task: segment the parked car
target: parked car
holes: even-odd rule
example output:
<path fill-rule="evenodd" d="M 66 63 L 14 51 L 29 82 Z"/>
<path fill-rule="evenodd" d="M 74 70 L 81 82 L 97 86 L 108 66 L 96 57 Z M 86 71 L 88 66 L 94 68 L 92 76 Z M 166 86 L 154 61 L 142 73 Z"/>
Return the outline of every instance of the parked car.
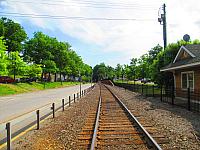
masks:
<path fill-rule="evenodd" d="M 0 76 L 0 83 L 12 83 L 16 81 L 12 78 L 8 76 Z"/>

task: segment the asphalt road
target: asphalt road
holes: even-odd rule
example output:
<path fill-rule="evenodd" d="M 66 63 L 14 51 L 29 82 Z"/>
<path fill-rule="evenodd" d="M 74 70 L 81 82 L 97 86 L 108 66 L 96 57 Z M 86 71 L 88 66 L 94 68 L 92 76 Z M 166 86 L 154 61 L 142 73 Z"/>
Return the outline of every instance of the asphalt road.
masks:
<path fill-rule="evenodd" d="M 64 98 L 68 100 L 69 95 L 70 96 L 73 96 L 74 93 L 78 93 L 80 90 L 80 86 L 78 85 L 74 86 L 64 88 L 52 89 L 41 91 L 16 95 L 8 96 L 4 97 L 0 97 L 0 124 L 3 122 L 9 121 L 9 120 L 14 118 L 20 115 L 30 111 L 38 108 L 45 105 L 46 104 L 60 101 Z M 86 89 L 86 88 L 90 87 L 90 84 L 85 84 L 83 85 L 82 86 L 82 90 Z"/>

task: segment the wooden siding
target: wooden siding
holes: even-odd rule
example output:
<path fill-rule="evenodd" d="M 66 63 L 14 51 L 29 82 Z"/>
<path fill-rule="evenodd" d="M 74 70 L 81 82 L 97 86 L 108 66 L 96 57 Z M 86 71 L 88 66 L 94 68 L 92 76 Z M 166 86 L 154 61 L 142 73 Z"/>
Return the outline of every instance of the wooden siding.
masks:
<path fill-rule="evenodd" d="M 200 67 L 195 67 L 191 68 L 179 70 L 176 70 L 175 72 L 175 76 L 176 82 L 175 80 L 176 84 L 176 88 L 181 89 L 181 72 L 194 71 L 194 91 L 200 91 Z"/>
<path fill-rule="evenodd" d="M 182 48 L 176 60 L 176 62 L 179 61 L 187 59 L 192 58 L 192 57 L 186 50 Z"/>
<path fill-rule="evenodd" d="M 185 59 L 192 58 L 190 54 L 189 54 L 184 50 L 183 50 L 177 59 L 177 61 L 180 61 Z"/>

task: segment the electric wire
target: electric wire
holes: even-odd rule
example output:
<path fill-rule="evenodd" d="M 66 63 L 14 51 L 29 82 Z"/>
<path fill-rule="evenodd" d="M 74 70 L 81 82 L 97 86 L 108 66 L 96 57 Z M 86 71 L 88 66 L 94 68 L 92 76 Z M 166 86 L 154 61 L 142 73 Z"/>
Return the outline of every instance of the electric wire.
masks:
<path fill-rule="evenodd" d="M 145 19 L 129 18 L 113 18 L 97 17 L 91 17 L 75 16 L 59 16 L 45 15 L 29 14 L 15 13 L 11 13 L 0 12 L 1 15 L 3 13 L 5 17 L 6 16 L 19 17 L 23 17 L 38 18 L 42 18 L 46 19 L 44 18 L 57 19 L 61 19 L 76 20 L 100 20 L 115 21 L 154 21 L 151 19 Z"/>
<path fill-rule="evenodd" d="M 11 2 L 23 3 L 32 4 L 37 4 L 44 5 L 48 5 L 52 6 L 50 5 L 56 6 L 54 5 L 63 6 L 72 6 L 83 7 L 100 8 L 118 9 L 142 9 L 144 10 L 153 9 L 153 7 L 144 6 L 140 5 L 126 5 L 112 4 L 96 3 L 83 3 L 85 2 L 71 3 L 72 2 L 68 3 L 63 1 L 56 1 L 59 2 L 63 2 L 61 3 L 55 3 L 55 0 L 53 3 L 45 2 L 25 1 L 13 0 L 11 0 L 7 2 Z"/>

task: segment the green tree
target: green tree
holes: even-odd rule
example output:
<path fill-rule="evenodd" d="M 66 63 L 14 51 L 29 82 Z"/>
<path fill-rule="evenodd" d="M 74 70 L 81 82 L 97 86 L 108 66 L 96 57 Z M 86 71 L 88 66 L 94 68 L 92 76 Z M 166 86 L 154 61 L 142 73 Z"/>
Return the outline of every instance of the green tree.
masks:
<path fill-rule="evenodd" d="M 13 75 L 14 77 L 15 80 L 16 75 L 20 75 L 23 76 L 26 72 L 26 68 L 27 64 L 24 62 L 20 56 L 18 51 L 14 52 L 10 52 L 9 56 L 8 57 L 8 64 L 7 68 L 9 72 L 9 75 Z"/>
<path fill-rule="evenodd" d="M 132 58 L 130 64 L 129 68 L 130 70 L 130 74 L 129 79 L 134 79 L 135 81 L 136 75 L 137 62 L 137 58 Z"/>
<path fill-rule="evenodd" d="M 28 65 L 26 68 L 26 75 L 30 77 L 40 77 L 41 73 L 42 73 L 42 69 L 40 65 L 34 64 L 30 64 L 32 65 Z"/>
<path fill-rule="evenodd" d="M 50 73 L 54 73 L 58 70 L 54 58 L 55 57 L 52 52 L 55 51 L 55 53 L 58 49 L 59 43 L 55 38 L 52 38 L 46 35 L 41 32 L 35 32 L 33 38 L 25 42 L 24 51 L 24 60 L 29 63 L 32 63 L 37 64 L 42 66 L 44 74 L 45 73 L 49 73 L 48 79 L 49 78 L 50 80 Z M 42 79 L 43 75 L 43 73 L 41 77 Z"/>
<path fill-rule="evenodd" d="M 113 80 L 115 77 L 115 69 L 113 67 L 109 66 L 107 66 L 107 78 L 111 80 Z"/>
<path fill-rule="evenodd" d="M 22 26 L 18 23 L 16 23 L 13 21 L 7 18 L 1 18 L 0 21 L 0 36 L 3 36 L 5 41 L 6 41 L 5 45 L 6 43 L 8 53 L 17 51 L 20 52 L 22 51 L 23 47 L 22 42 L 26 41 L 27 35 L 25 31 Z"/>
<path fill-rule="evenodd" d="M 5 50 L 6 52 L 5 40 L 4 42 L 3 37 L 0 37 L 0 75 L 7 75 L 8 73 L 7 67 L 8 63 L 8 59 Z"/>
<path fill-rule="evenodd" d="M 158 45 L 154 47 L 148 51 L 148 57 L 149 61 L 148 61 L 151 65 L 153 62 L 153 60 L 155 60 L 157 56 L 163 49 L 163 47 L 158 44 Z"/>
<path fill-rule="evenodd" d="M 93 70 L 93 81 L 98 81 L 106 78 L 106 73 L 107 73 L 106 71 L 106 67 L 104 63 L 102 63 L 100 64 L 95 66 Z"/>
<path fill-rule="evenodd" d="M 116 75 L 116 76 L 118 79 L 122 77 L 122 67 L 123 69 L 122 65 L 118 64 L 117 65 L 115 69 Z"/>

